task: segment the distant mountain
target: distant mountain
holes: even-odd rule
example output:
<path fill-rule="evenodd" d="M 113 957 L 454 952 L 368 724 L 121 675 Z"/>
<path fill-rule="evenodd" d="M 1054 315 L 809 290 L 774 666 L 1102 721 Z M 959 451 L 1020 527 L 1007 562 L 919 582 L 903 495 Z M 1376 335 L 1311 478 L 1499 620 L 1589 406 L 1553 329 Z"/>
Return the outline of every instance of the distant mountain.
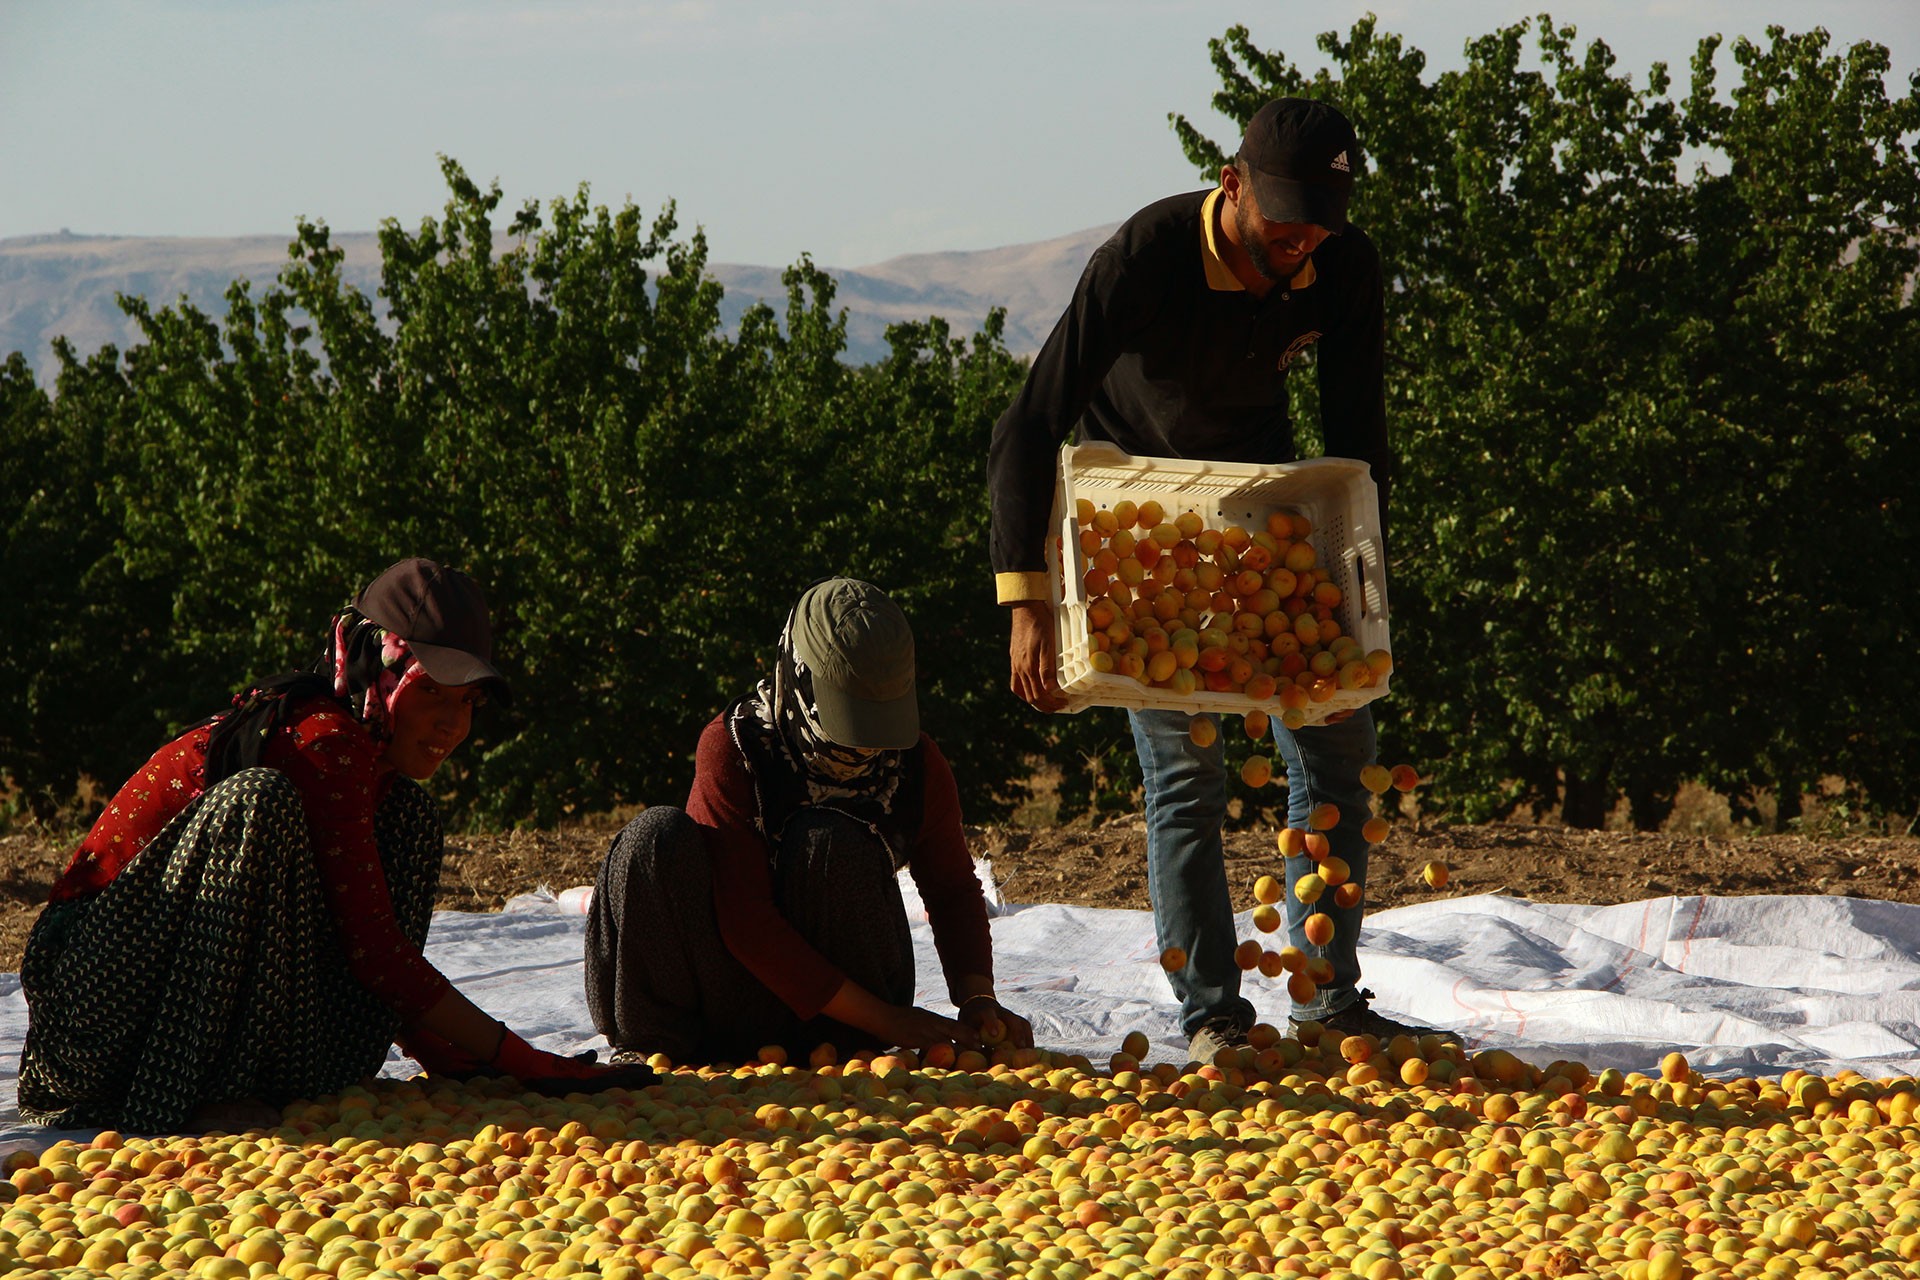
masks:
<path fill-rule="evenodd" d="M 123 350 L 140 340 L 137 329 L 119 310 L 115 294 L 141 295 L 157 306 L 173 304 L 183 295 L 212 316 L 225 315 L 224 291 L 237 278 L 252 280 L 256 294 L 286 264 L 288 237 L 181 238 L 60 235 L 0 239 L 0 354 L 22 350 L 43 379 L 53 371 L 52 340 L 63 335 L 84 355 L 110 342 Z M 849 359 L 864 363 L 885 354 L 884 330 L 891 323 L 943 315 L 960 335 L 973 332 L 993 305 L 1007 308 L 1007 344 L 1019 355 L 1036 352 L 1067 302 L 1087 257 L 1112 231 L 1110 225 L 1040 242 L 994 249 L 905 255 L 863 268 L 827 268 L 839 285 L 835 304 L 848 310 Z M 722 312 L 729 326 L 757 299 L 783 308 L 782 268 L 718 263 L 708 268 L 727 290 Z M 344 251 L 343 277 L 377 300 L 380 266 L 377 238 L 371 233 L 335 233 L 332 241 Z"/>

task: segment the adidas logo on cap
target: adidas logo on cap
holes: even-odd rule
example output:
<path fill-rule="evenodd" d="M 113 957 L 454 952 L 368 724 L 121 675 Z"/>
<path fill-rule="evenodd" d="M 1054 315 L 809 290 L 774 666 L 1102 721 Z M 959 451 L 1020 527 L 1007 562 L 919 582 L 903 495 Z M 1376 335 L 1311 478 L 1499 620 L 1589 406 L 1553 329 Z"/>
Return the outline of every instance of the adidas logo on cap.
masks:
<path fill-rule="evenodd" d="M 1343 150 L 1331 161 L 1331 167 L 1337 171 L 1346 172 L 1351 172 L 1347 152 Z"/>

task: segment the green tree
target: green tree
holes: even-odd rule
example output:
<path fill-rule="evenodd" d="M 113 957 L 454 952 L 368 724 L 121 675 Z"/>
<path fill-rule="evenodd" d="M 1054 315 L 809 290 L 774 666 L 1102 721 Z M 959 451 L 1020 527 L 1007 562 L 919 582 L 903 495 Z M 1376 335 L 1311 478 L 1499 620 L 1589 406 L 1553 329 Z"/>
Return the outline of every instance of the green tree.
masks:
<path fill-rule="evenodd" d="M 1912 297 L 1915 167 L 1903 142 L 1920 122 L 1920 97 L 1885 98 L 1886 51 L 1867 44 L 1830 57 L 1823 32 L 1736 46 L 1745 77 L 1730 109 L 1712 96 L 1712 41 L 1702 43 L 1690 96 L 1676 103 L 1663 65 L 1636 86 L 1605 47 L 1543 17 L 1468 42 L 1465 68 L 1425 79 L 1425 58 L 1367 19 L 1318 41 L 1334 68 L 1309 77 L 1235 28 L 1211 47 L 1224 84 L 1213 105 L 1242 123 L 1272 95 L 1328 97 L 1349 112 L 1368 160 L 1353 216 L 1379 243 L 1390 274 L 1390 410 L 1400 462 L 1392 554 L 1399 672 L 1390 746 L 1446 765 L 1437 793 L 1467 817 L 1557 800 L 1570 823 L 1596 826 L 1623 792 L 1639 825 L 1658 825 L 1682 780 L 1702 776 L 1735 793 L 1842 772 L 1887 806 L 1911 803 L 1913 742 L 1877 691 L 1831 666 L 1899 652 L 1914 609 L 1870 588 L 1911 576 L 1898 497 L 1914 487 Z M 1174 116 L 1187 156 L 1212 177 L 1224 151 Z M 1792 571 L 1809 546 L 1847 547 L 1848 565 L 1815 576 Z M 1852 139 L 1839 160 L 1796 162 L 1816 138 Z M 1782 603 L 1806 629 L 1779 635 Z"/>
<path fill-rule="evenodd" d="M 671 207 L 655 219 L 591 204 L 587 193 L 520 210 L 498 231 L 499 198 L 448 161 L 443 215 L 381 231 L 387 322 L 344 278 L 326 227 L 304 222 L 274 283 L 228 290 L 225 316 L 124 298 L 144 341 L 81 363 L 63 348 L 59 398 L 48 400 L 17 357 L 0 376 L 8 592 L 36 590 L 53 629 L 12 633 L 0 659 L 35 678 L 6 684 L 16 699 L 0 763 L 14 783 L 51 802 L 86 774 L 109 784 L 178 727 L 218 709 L 245 680 L 312 659 L 322 640 L 318 625 L 392 558 L 417 552 L 462 565 L 486 583 L 518 699 L 512 711 L 490 713 L 436 783 L 458 809 L 485 823 L 549 822 L 567 813 L 684 797 L 701 725 L 762 675 L 791 601 L 813 579 L 838 572 L 871 578 L 901 594 L 921 633 L 929 725 L 947 742 L 975 810 L 1013 792 L 1046 740 L 1003 689 L 997 611 L 986 594 L 983 459 L 988 429 L 1020 376 L 994 323 L 967 341 L 935 322 L 898 327 L 889 359 L 864 370 L 845 364 L 845 322 L 830 278 L 804 259 L 786 274 L 785 312 L 752 307 L 734 336 L 724 333 L 702 236 L 679 240 Z"/>

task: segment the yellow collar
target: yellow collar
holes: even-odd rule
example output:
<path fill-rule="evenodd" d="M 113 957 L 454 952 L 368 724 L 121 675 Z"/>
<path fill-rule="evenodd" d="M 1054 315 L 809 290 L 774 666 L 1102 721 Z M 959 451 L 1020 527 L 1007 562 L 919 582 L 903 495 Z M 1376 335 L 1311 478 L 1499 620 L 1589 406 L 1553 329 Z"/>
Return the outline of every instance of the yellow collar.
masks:
<path fill-rule="evenodd" d="M 1225 262 L 1216 233 L 1216 211 L 1225 194 L 1221 188 L 1216 188 L 1204 201 L 1201 213 L 1203 234 L 1202 254 L 1207 283 L 1210 289 L 1218 291 L 1244 291 L 1244 286 Z M 1312 285 L 1318 276 L 1310 256 L 1288 284 L 1291 289 L 1303 289 Z"/>

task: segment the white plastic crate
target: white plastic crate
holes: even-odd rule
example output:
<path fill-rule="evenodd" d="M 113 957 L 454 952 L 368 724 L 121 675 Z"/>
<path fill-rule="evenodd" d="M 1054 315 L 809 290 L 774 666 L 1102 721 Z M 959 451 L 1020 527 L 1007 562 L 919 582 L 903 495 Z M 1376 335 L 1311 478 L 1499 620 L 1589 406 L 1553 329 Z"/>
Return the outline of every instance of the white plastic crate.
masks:
<path fill-rule="evenodd" d="M 1198 690 L 1188 695 L 1147 685 L 1122 674 L 1097 672 L 1091 664 L 1087 598 L 1075 506 L 1083 498 L 1102 510 L 1123 500 L 1160 502 L 1170 519 L 1188 510 L 1199 514 L 1210 529 L 1236 525 L 1260 531 L 1275 509 L 1299 513 L 1311 521 L 1320 567 L 1343 594 L 1334 616 L 1364 651 L 1391 649 L 1377 490 L 1364 461 L 1321 457 L 1279 466 L 1132 456 L 1103 441 L 1062 448 L 1048 551 L 1057 635 L 1058 680 L 1070 713 L 1097 706 L 1236 714 L 1262 709 L 1279 720 L 1278 699 L 1254 700 L 1242 694 Z M 1330 713 L 1356 708 L 1388 693 L 1391 673 L 1364 689 L 1338 691 L 1330 700 L 1305 707 L 1306 724 L 1322 723 Z"/>

